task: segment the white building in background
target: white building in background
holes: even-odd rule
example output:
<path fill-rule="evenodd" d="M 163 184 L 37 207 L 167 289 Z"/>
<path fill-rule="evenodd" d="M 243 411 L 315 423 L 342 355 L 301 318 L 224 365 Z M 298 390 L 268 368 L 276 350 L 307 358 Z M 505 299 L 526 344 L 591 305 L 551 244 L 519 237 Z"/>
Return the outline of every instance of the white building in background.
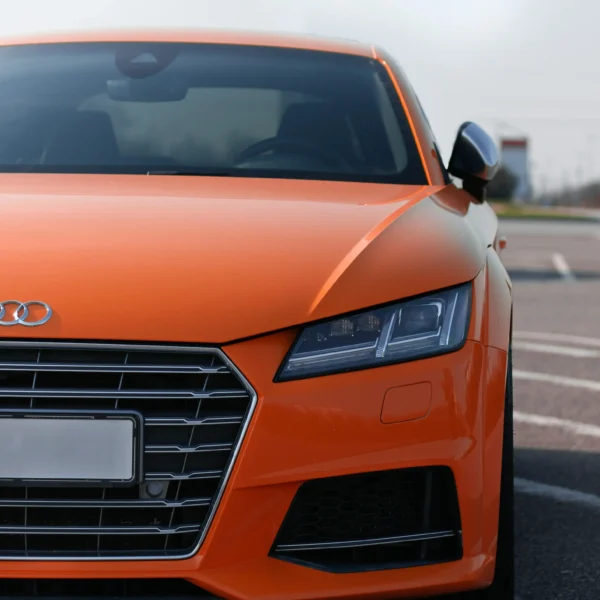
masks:
<path fill-rule="evenodd" d="M 501 161 L 502 165 L 509 169 L 519 180 L 515 193 L 514 200 L 518 202 L 527 202 L 531 200 L 533 194 L 530 171 L 529 156 L 529 143 L 527 138 L 501 138 Z"/>

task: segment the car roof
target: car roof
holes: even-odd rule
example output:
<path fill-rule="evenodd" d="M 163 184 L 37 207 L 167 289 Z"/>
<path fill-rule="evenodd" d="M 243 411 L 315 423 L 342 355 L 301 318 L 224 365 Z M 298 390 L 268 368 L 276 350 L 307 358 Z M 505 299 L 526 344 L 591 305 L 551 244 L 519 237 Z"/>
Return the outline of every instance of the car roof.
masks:
<path fill-rule="evenodd" d="M 373 57 L 375 51 L 372 46 L 351 40 L 309 35 L 268 32 L 233 30 L 201 29 L 113 29 L 109 30 L 87 30 L 33 34 L 10 37 L 0 37 L 0 45 L 19 45 L 59 43 L 106 42 L 164 42 L 187 43 L 209 43 L 232 44 L 302 49 Z"/>

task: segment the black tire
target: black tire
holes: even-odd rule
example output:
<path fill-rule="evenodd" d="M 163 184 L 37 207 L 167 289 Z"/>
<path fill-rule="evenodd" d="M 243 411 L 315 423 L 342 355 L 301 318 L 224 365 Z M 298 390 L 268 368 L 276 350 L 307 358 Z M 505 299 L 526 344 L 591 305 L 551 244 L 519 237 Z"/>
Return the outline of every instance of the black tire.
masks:
<path fill-rule="evenodd" d="M 513 401 L 512 352 L 510 346 L 507 366 L 506 395 L 502 459 L 498 541 L 494 581 L 491 586 L 483 590 L 458 595 L 444 598 L 446 600 L 515 600 L 514 529 L 514 446 Z"/>

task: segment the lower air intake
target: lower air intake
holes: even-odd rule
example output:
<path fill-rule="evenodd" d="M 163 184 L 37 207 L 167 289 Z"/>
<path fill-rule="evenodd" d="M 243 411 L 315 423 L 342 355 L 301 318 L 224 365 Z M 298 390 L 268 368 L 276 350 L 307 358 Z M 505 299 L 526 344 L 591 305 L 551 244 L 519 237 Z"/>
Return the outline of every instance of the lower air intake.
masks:
<path fill-rule="evenodd" d="M 276 558 L 298 563 L 331 572 L 354 572 L 391 569 L 459 560 L 462 556 L 461 526 L 455 482 L 451 469 L 443 467 L 433 467 L 388 471 L 313 480 L 302 485 L 295 497 L 274 544 L 271 555 Z"/>

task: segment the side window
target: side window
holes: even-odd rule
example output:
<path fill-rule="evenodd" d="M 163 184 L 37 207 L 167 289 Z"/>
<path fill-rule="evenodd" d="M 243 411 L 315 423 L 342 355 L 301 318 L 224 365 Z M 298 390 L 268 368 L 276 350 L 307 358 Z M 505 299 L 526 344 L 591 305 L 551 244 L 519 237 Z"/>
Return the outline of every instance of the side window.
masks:
<path fill-rule="evenodd" d="M 440 167 L 444 180 L 445 184 L 450 184 L 452 181 L 442 159 L 442 156 L 437 143 L 438 142 L 434 142 L 434 146 Z"/>
<path fill-rule="evenodd" d="M 450 184 L 452 180 L 451 179 L 442 159 L 442 156 L 434 133 L 428 118 L 419 99 L 415 93 L 415 97 L 421 113 L 430 130 L 432 137 L 434 141 L 434 146 L 436 153 L 439 165 L 444 179 L 445 184 Z"/>

